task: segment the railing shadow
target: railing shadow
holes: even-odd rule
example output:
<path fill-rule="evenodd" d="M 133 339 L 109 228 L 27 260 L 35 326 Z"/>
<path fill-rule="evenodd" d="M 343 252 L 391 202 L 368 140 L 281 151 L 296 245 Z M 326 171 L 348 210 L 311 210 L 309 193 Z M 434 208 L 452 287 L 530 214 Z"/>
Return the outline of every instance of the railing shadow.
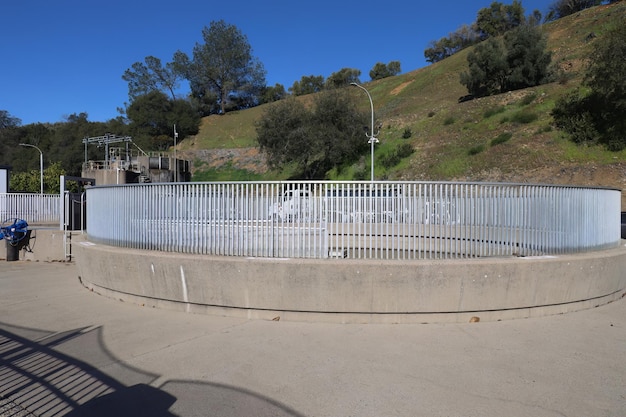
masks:
<path fill-rule="evenodd" d="M 0 397 L 10 401 L 18 406 L 14 408 L 16 414 L 20 407 L 38 416 L 139 416 L 146 415 L 159 417 L 174 416 L 166 410 L 175 402 L 176 398 L 161 390 L 142 383 L 128 386 L 106 374 L 86 362 L 60 352 L 53 348 L 83 338 L 89 338 L 90 333 L 97 332 L 99 328 L 87 329 L 76 329 L 43 337 L 34 341 L 7 330 L 8 325 L 0 324 Z M 81 346 L 91 350 L 97 346 Z M 144 380 L 148 375 L 144 374 L 139 377 Z"/>
<path fill-rule="evenodd" d="M 108 352 L 102 341 L 102 327 L 81 328 L 57 333 L 14 326 L 0 322 L 0 417 L 32 416 L 43 417 L 110 417 L 140 417 L 206 416 L 239 417 L 248 416 L 303 417 L 300 413 L 275 400 L 238 387 L 207 382 L 183 380 L 164 381 L 160 387 L 150 386 L 159 377 L 125 365 Z M 107 368 L 107 374 L 98 368 Z"/>

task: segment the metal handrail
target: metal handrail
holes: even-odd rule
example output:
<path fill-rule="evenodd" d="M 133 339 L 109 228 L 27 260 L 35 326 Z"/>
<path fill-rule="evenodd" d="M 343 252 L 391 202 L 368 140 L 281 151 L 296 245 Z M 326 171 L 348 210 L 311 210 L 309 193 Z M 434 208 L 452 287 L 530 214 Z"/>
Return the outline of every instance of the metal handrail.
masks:
<path fill-rule="evenodd" d="M 0 193 L 0 221 L 9 218 L 21 218 L 27 220 L 29 224 L 53 224 L 59 222 L 60 214 L 60 195 L 56 194 L 43 194 L 17 193 Z"/>
<path fill-rule="evenodd" d="M 87 235 L 90 240 L 115 246 L 176 252 L 234 256 L 311 258 L 343 257 L 367 259 L 437 259 L 502 256 L 532 256 L 579 252 L 617 247 L 620 241 L 620 191 L 612 188 L 529 184 L 426 182 L 275 181 L 271 182 L 240 182 L 120 185 L 91 187 L 87 191 Z"/>

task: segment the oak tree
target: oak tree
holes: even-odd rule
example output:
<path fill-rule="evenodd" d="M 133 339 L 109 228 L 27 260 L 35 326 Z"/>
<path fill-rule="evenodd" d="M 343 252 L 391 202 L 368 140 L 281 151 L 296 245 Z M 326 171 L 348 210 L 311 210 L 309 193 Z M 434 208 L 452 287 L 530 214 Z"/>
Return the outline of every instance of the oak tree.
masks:
<path fill-rule="evenodd" d="M 368 146 L 361 128 L 367 124 L 367 117 L 358 111 L 353 98 L 342 89 L 334 89 L 315 95 L 311 109 L 307 108 L 299 99 L 292 97 L 277 102 L 270 105 L 256 124 L 257 140 L 261 149 L 267 156 L 268 164 L 275 169 L 283 169 L 293 164 L 297 170 L 299 175 L 306 179 L 323 179 L 328 170 L 356 159 Z"/>
<path fill-rule="evenodd" d="M 347 86 L 353 83 L 360 83 L 359 76 L 361 75 L 361 71 L 357 69 L 349 68 L 343 68 L 338 71 L 331 74 L 327 79 L 325 84 L 325 88 L 338 88 Z"/>
<path fill-rule="evenodd" d="M 224 114 L 229 107 L 236 108 L 249 107 L 258 104 L 259 98 L 265 85 L 265 70 L 262 64 L 252 53 L 252 48 L 246 36 L 235 26 L 222 20 L 211 22 L 209 27 L 204 27 L 202 31 L 203 43 L 196 43 L 193 49 L 193 55 L 191 59 L 183 52 L 177 51 L 174 56 L 174 68 L 188 79 L 194 95 L 200 97 L 215 94 L 219 108 L 220 113 Z"/>
<path fill-rule="evenodd" d="M 369 73 L 371 80 L 376 80 L 381 79 L 392 76 L 398 75 L 401 71 L 401 65 L 399 61 L 392 61 L 387 64 L 377 62 Z"/>
<path fill-rule="evenodd" d="M 492 2 L 489 8 L 480 9 L 477 16 L 476 27 L 482 38 L 492 37 L 504 34 L 504 33 L 521 25 L 525 22 L 524 9 L 520 0 L 514 0 L 512 4 L 508 5 L 498 2 Z"/>
<path fill-rule="evenodd" d="M 137 97 L 148 93 L 154 91 L 168 92 L 172 99 L 176 99 L 175 90 L 178 86 L 179 74 L 175 71 L 173 63 L 162 64 L 160 59 L 153 56 L 149 56 L 144 59 L 145 63 L 137 62 L 124 72 L 122 79 L 128 83 L 128 93 L 131 101 Z"/>
<path fill-rule="evenodd" d="M 551 59 L 551 54 L 547 49 L 547 42 L 539 27 L 525 24 L 507 32 L 503 37 L 491 37 L 479 44 L 467 55 L 468 71 L 462 73 L 460 79 L 461 84 L 465 85 L 470 95 L 477 96 L 484 96 L 539 85 L 547 81 Z"/>
<path fill-rule="evenodd" d="M 294 96 L 297 96 L 315 93 L 319 92 L 323 90 L 325 81 L 324 77 L 320 75 L 318 76 L 311 75 L 309 76 L 302 76 L 300 81 L 295 81 L 289 90 Z"/>

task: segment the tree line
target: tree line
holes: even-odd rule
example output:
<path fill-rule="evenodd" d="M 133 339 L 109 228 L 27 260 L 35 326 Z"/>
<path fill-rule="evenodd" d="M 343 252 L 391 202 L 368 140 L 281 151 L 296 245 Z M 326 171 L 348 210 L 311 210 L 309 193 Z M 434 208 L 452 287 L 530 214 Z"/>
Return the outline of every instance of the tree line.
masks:
<path fill-rule="evenodd" d="M 265 86 L 265 71 L 262 63 L 252 54 L 252 48 L 245 35 L 235 26 L 221 20 L 212 22 L 201 31 L 203 41 L 194 45 L 191 56 L 177 50 L 170 63 L 153 56 L 146 57 L 143 62 L 135 62 L 121 76 L 128 84 L 128 103 L 118 109 L 120 116 L 105 122 L 90 122 L 86 113 L 73 114 L 56 123 L 38 123 L 22 126 L 21 120 L 5 110 L 0 110 L 0 164 L 12 165 L 15 182 L 25 191 L 39 187 L 22 185 L 30 182 L 19 178 L 22 174 L 27 178 L 39 178 L 38 152 L 22 147 L 18 143 L 27 143 L 43 149 L 46 170 L 54 164 L 53 172 L 79 176 L 84 159 L 103 159 L 102 150 L 88 148 L 85 154 L 82 138 L 110 133 L 123 136 L 131 136 L 138 146 L 147 150 L 166 150 L 172 145 L 173 127 L 175 123 L 180 140 L 198 133 L 201 117 L 213 114 L 223 114 L 229 111 L 247 108 L 296 96 L 339 87 L 360 81 L 361 71 L 345 67 L 326 78 L 322 76 L 304 76 L 287 90 L 280 84 Z M 400 74 L 401 70 L 399 61 L 393 61 L 388 64 L 377 63 L 369 73 L 372 80 Z M 187 81 L 191 91 L 180 95 L 180 84 Z"/>
<path fill-rule="evenodd" d="M 174 53 L 172 62 L 163 63 L 159 58 L 151 56 L 146 57 L 143 62 L 137 62 L 124 72 L 122 79 L 128 83 L 128 93 L 130 102 L 126 107 L 126 113 L 131 122 L 142 109 L 141 98 L 150 94 L 161 93 L 173 101 L 182 99 L 175 94 L 182 81 L 189 83 L 190 92 L 184 98 L 189 106 L 189 111 L 193 111 L 201 117 L 213 114 L 224 114 L 229 111 L 248 108 L 282 99 L 290 95 L 299 95 L 313 93 L 329 88 L 334 88 L 354 82 L 360 82 L 361 70 L 344 68 L 332 74 L 326 79 L 322 76 L 304 76 L 287 89 L 283 85 L 278 83 L 273 86 L 266 85 L 266 72 L 262 63 L 253 54 L 252 48 L 246 36 L 235 26 L 222 20 L 213 22 L 202 30 L 202 42 L 194 45 L 191 56 L 179 50 Z M 372 80 L 400 74 L 401 70 L 399 61 L 393 61 L 387 64 L 377 62 L 369 73 Z"/>
<path fill-rule="evenodd" d="M 444 59 L 468 47 L 482 42 L 487 39 L 499 36 L 523 24 L 536 25 L 541 18 L 541 13 L 536 9 L 532 15 L 527 18 L 521 1 L 514 0 L 512 4 L 508 5 L 495 1 L 489 7 L 480 9 L 477 14 L 476 21 L 469 25 L 465 24 L 447 36 L 435 41 L 431 41 L 428 48 L 423 52 L 427 62 L 435 63 Z"/>
<path fill-rule="evenodd" d="M 536 26 L 542 23 L 559 19 L 597 5 L 614 3 L 621 0 L 557 0 L 551 3 L 544 18 L 540 10 L 535 10 L 527 16 L 520 0 L 515 0 L 509 5 L 496 1 L 492 2 L 489 7 L 483 8 L 478 11 L 475 22 L 463 25 L 447 36 L 436 40 L 432 40 L 424 51 L 424 56 L 427 62 L 436 63 L 466 48 L 482 42 L 490 38 L 500 36 L 522 25 Z"/>
<path fill-rule="evenodd" d="M 23 143 L 36 146 L 42 151 L 44 166 L 44 193 L 59 193 L 59 175 L 80 176 L 82 166 L 85 156 L 89 159 L 96 160 L 104 159 L 104 149 L 99 149 L 93 146 L 85 150 L 81 139 L 92 136 L 100 136 L 107 132 L 125 131 L 128 127 L 124 122 L 118 119 L 112 119 L 107 122 L 93 122 L 89 121 L 86 113 L 74 114 L 67 116 L 64 121 L 53 123 L 37 123 L 22 125 L 20 119 L 11 115 L 5 110 L 0 110 L 0 165 L 7 165 L 12 167 L 10 179 L 11 190 L 15 192 L 40 192 L 40 155 L 37 149 L 30 147 L 19 146 Z"/>

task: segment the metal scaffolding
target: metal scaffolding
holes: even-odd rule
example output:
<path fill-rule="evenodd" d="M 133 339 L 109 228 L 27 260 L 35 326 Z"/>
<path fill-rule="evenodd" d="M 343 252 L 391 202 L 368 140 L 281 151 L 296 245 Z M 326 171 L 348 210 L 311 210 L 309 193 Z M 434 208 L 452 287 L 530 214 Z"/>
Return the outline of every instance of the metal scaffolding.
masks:
<path fill-rule="evenodd" d="M 85 155 L 85 164 L 88 160 L 88 156 L 87 151 L 89 144 L 97 144 L 98 147 L 105 146 L 105 162 L 108 167 L 109 161 L 109 144 L 115 143 L 119 143 L 124 142 L 126 149 L 126 158 L 129 159 L 129 144 L 133 144 L 140 151 L 145 155 L 148 155 L 132 141 L 132 137 L 128 136 L 118 136 L 107 132 L 104 136 L 91 137 L 87 137 L 82 140 L 85 146 L 84 157 Z"/>

